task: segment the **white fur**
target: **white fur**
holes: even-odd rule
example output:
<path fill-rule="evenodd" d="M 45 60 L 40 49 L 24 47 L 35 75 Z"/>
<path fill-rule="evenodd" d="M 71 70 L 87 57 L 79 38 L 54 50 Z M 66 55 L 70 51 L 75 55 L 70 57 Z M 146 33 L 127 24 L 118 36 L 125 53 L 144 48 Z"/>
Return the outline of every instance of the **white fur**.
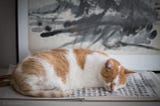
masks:
<path fill-rule="evenodd" d="M 37 58 L 44 68 L 45 70 L 45 74 L 46 72 L 47 77 L 45 77 L 44 81 L 45 79 L 45 84 L 47 85 L 44 85 L 48 88 L 52 89 L 56 86 L 61 86 L 62 83 L 60 78 L 58 77 L 57 76 L 54 70 L 54 66 L 51 64 L 46 60 L 39 58 Z"/>
<path fill-rule="evenodd" d="M 119 87 L 119 82 L 120 78 L 119 80 L 119 75 L 117 76 L 116 77 L 113 81 L 113 82 L 115 85 L 114 89 L 112 90 L 114 91 L 118 89 Z"/>
<path fill-rule="evenodd" d="M 122 66 L 123 65 L 119 65 L 118 67 L 118 71 L 120 71 Z"/>
<path fill-rule="evenodd" d="M 113 90 L 113 91 L 117 91 L 116 90 L 125 86 L 125 84 L 120 84 L 119 82 L 120 80 L 119 75 L 117 76 L 116 77 L 113 81 L 115 85 L 115 86 Z"/>
<path fill-rule="evenodd" d="M 67 76 L 67 82 L 66 87 L 67 85 L 68 89 L 72 89 L 81 87 L 82 83 L 83 82 L 79 80 L 81 80 L 83 75 L 83 71 L 78 65 L 77 61 L 75 57 L 75 55 L 72 50 L 72 49 L 67 50 L 69 51 L 66 56 L 66 57 L 68 60 L 70 65 L 69 66 L 69 70 L 70 70 L 68 75 Z"/>
<path fill-rule="evenodd" d="M 97 53 L 95 53 L 87 55 L 86 60 L 84 67 L 84 70 L 81 69 L 77 63 L 75 56 L 75 55 L 72 50 L 69 50 L 69 52 L 66 56 L 69 61 L 70 65 L 70 72 L 68 76 L 68 80 L 67 85 L 69 89 L 74 89 L 86 87 L 96 87 L 103 86 L 103 82 L 102 78 L 100 74 L 100 70 L 101 70 L 104 64 L 108 58 L 105 56 L 101 54 Z"/>

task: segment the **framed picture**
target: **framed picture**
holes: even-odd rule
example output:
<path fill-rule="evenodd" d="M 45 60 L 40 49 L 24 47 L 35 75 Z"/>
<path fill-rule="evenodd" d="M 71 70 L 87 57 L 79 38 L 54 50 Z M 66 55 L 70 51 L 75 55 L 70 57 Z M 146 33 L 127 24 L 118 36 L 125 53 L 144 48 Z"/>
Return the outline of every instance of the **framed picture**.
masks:
<path fill-rule="evenodd" d="M 111 56 L 119 60 L 125 66 L 133 70 L 140 70 L 144 71 L 149 70 L 153 71 L 160 70 L 160 5 L 160 0 L 96 0 L 18 0 L 18 24 L 19 58 L 20 61 L 30 53 L 42 50 L 54 48 L 86 48 L 96 50 L 102 50 Z"/>

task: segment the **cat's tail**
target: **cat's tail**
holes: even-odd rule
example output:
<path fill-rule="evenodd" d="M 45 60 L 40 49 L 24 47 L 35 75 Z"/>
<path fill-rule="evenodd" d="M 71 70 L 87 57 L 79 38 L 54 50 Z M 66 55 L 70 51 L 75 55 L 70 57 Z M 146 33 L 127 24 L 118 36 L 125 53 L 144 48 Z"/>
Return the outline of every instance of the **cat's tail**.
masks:
<path fill-rule="evenodd" d="M 51 97 L 57 98 L 62 97 L 66 97 L 70 95 L 70 94 L 69 90 L 68 92 L 65 92 L 61 90 L 56 88 L 52 89 L 40 89 L 32 90 L 34 89 L 27 90 L 21 89 L 21 88 L 16 82 L 13 78 L 11 81 L 11 85 L 13 89 L 21 94 L 25 95 L 26 96 L 38 97 L 49 98 L 53 98 Z"/>
<path fill-rule="evenodd" d="M 5 74 L 7 75 L 0 75 L 0 87 L 10 86 L 8 85 L 10 85 L 11 77 L 13 75 L 9 74 Z"/>

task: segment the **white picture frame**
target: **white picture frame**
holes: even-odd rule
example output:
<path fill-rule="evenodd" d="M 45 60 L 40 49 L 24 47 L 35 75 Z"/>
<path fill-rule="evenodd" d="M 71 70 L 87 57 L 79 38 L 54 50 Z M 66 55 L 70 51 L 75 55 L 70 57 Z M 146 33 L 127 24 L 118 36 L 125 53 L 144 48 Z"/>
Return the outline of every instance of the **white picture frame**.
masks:
<path fill-rule="evenodd" d="M 160 55 L 111 55 L 111 57 L 115 58 L 120 61 L 123 65 L 129 69 L 133 70 L 148 71 L 156 71 L 160 70 Z M 28 44 L 28 0 L 18 0 L 18 45 L 19 61 L 20 61 L 26 57 L 29 53 Z"/>

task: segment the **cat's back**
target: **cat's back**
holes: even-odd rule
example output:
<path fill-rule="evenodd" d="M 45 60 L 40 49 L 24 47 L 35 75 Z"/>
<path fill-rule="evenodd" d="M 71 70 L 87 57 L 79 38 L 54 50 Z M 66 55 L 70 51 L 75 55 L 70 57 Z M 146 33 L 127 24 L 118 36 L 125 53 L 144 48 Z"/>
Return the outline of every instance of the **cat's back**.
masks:
<path fill-rule="evenodd" d="M 87 66 L 87 62 L 95 63 L 95 64 L 99 61 L 103 60 L 104 59 L 109 56 L 107 54 L 101 51 L 95 51 L 88 49 L 79 48 L 75 49 L 54 49 L 46 50 L 34 53 L 27 57 L 17 65 L 17 72 L 23 71 L 21 72 L 26 73 L 24 72 L 29 73 L 29 72 L 33 74 L 35 70 L 35 74 L 44 74 L 50 70 L 53 70 L 49 72 L 55 71 L 54 72 L 58 75 L 56 76 L 63 76 L 67 74 L 73 68 L 77 68 L 73 70 L 77 70 L 79 67 L 79 69 L 84 70 L 85 66 L 86 64 Z M 64 80 L 65 80 L 65 78 L 61 78 Z M 38 72 L 40 73 L 36 73 L 36 71 Z M 46 70 L 45 71 L 45 72 L 42 71 Z"/>

